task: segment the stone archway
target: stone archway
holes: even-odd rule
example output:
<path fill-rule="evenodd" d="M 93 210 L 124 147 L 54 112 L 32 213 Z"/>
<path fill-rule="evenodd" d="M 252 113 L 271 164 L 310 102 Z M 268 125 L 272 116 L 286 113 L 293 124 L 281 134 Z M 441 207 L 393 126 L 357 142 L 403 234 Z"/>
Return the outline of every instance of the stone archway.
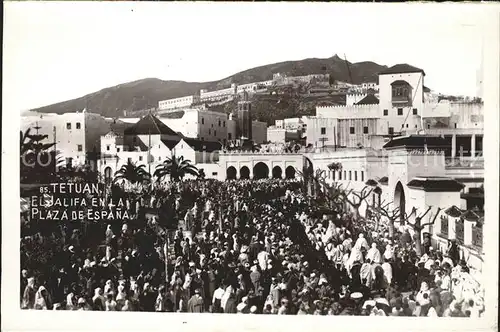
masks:
<path fill-rule="evenodd" d="M 240 170 L 240 179 L 250 179 L 250 169 L 246 166 L 242 166 Z"/>
<path fill-rule="evenodd" d="M 112 181 L 112 171 L 111 166 L 110 168 L 109 166 L 104 169 L 104 174 L 105 182 L 109 183 L 110 182 Z"/>
<path fill-rule="evenodd" d="M 258 180 L 259 179 L 265 179 L 269 178 L 269 167 L 263 162 L 258 162 L 254 167 L 253 173 L 254 175 L 254 179 Z"/>
<path fill-rule="evenodd" d="M 274 166 L 272 170 L 272 178 L 275 179 L 282 179 L 282 170 L 280 166 Z"/>
<path fill-rule="evenodd" d="M 232 180 L 236 179 L 237 173 L 237 171 L 235 167 L 234 166 L 230 166 L 226 171 L 226 179 L 228 180 Z"/>
<path fill-rule="evenodd" d="M 395 187 L 394 198 L 394 207 L 399 209 L 400 213 L 400 222 L 403 223 L 405 218 L 406 210 L 406 200 L 405 195 L 404 188 L 400 181 L 399 180 Z"/>
<path fill-rule="evenodd" d="M 286 166 L 285 173 L 286 179 L 294 179 L 295 177 L 296 172 L 294 167 L 292 166 L 288 166 L 287 168 Z"/>

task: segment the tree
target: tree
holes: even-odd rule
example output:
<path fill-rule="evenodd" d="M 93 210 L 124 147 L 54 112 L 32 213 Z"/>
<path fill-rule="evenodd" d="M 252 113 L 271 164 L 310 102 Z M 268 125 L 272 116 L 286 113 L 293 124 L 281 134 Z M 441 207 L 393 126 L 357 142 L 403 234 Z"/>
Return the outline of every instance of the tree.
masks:
<path fill-rule="evenodd" d="M 389 238 L 393 240 L 394 234 L 394 224 L 396 221 L 400 221 L 406 224 L 408 220 L 414 212 L 414 209 L 408 216 L 404 211 L 400 211 L 400 208 L 398 207 L 391 209 L 388 207 L 393 203 L 391 202 L 384 204 L 382 204 L 374 209 L 376 222 L 376 230 L 378 229 L 379 223 L 382 217 L 386 218 L 388 222 Z"/>
<path fill-rule="evenodd" d="M 117 182 L 125 180 L 132 184 L 140 184 L 147 183 L 151 180 L 151 176 L 145 169 L 145 165 L 137 165 L 130 160 L 128 160 L 127 164 L 122 165 L 121 167 L 115 174 L 113 182 Z"/>
<path fill-rule="evenodd" d="M 193 165 L 192 165 L 190 160 L 185 160 L 183 156 L 179 157 L 172 155 L 172 157 L 165 160 L 162 164 L 157 166 L 153 176 L 157 177 L 160 180 L 167 175 L 170 175 L 170 179 L 175 182 L 182 181 L 185 175 L 192 175 L 198 178 L 199 174 L 198 169 Z"/>
<path fill-rule="evenodd" d="M 343 199 L 352 207 L 354 211 L 354 215 L 356 220 L 363 219 L 359 213 L 359 209 L 364 201 L 368 198 L 373 191 L 374 189 L 367 186 L 365 186 L 361 191 L 357 192 L 352 189 L 347 192 L 346 194 L 345 190 L 342 194 Z"/>
<path fill-rule="evenodd" d="M 55 177 L 56 167 L 56 151 L 49 151 L 56 143 L 45 143 L 44 140 L 48 138 L 48 135 L 34 134 L 30 134 L 31 128 L 28 128 L 24 133 L 20 130 L 20 174 L 22 183 L 31 183 L 50 182 Z"/>
<path fill-rule="evenodd" d="M 429 213 L 433 206 L 429 206 L 427 210 L 422 215 L 418 216 L 415 218 L 415 222 L 413 223 L 408 222 L 407 224 L 415 231 L 415 235 L 416 249 L 417 255 L 422 255 L 422 233 L 421 235 L 422 230 L 426 227 L 434 224 L 437 217 L 442 209 L 438 208 L 435 215 L 434 216 L 431 221 L 422 224 L 422 219 Z M 416 208 L 412 208 L 412 213 L 416 212 Z"/>

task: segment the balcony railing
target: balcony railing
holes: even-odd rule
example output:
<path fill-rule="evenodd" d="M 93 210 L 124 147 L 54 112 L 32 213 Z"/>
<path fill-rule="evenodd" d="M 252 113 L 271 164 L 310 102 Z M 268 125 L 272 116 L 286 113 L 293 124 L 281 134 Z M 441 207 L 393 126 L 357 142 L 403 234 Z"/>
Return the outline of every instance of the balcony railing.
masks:
<path fill-rule="evenodd" d="M 411 97 L 407 96 L 393 96 L 392 99 L 392 104 L 399 104 L 397 105 L 404 104 L 411 104 Z"/>
<path fill-rule="evenodd" d="M 446 167 L 467 168 L 484 168 L 484 158 L 480 157 L 462 158 L 458 157 L 456 158 L 450 157 L 452 158 L 446 158 L 445 161 L 445 165 Z"/>

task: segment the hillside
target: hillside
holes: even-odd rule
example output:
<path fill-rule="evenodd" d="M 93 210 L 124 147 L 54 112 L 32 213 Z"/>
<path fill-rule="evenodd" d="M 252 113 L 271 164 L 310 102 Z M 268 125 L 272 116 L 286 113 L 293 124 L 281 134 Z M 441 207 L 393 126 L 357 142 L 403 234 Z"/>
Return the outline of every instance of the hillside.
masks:
<path fill-rule="evenodd" d="M 340 81 L 351 82 L 347 63 L 336 55 L 327 59 L 310 58 L 298 61 L 289 61 L 261 66 L 244 71 L 218 81 L 201 83 L 178 81 L 165 81 L 155 78 L 148 78 L 107 88 L 76 99 L 66 101 L 32 110 L 43 113 L 54 113 L 75 112 L 87 107 L 88 111 L 110 117 L 115 117 L 123 115 L 123 111 L 133 112 L 157 106 L 159 101 L 193 94 L 202 89 L 214 90 L 228 87 L 231 83 L 242 84 L 272 79 L 273 73 L 281 73 L 291 76 L 326 73 L 332 75 L 335 79 Z M 377 73 L 387 67 L 371 62 L 348 63 L 351 71 L 352 83 L 358 84 L 364 82 L 377 80 Z M 293 116 L 292 114 L 288 115 L 286 109 L 282 113 L 287 116 Z"/>

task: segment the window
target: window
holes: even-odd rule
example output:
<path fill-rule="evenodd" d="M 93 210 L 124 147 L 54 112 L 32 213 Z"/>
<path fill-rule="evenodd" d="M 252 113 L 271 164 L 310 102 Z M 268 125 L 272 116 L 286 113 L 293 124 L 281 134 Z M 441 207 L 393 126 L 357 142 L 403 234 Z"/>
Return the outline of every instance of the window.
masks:
<path fill-rule="evenodd" d="M 78 152 L 84 151 L 83 150 L 83 146 L 81 145 L 77 145 Z"/>
<path fill-rule="evenodd" d="M 394 133 L 394 128 L 393 127 L 389 127 L 388 130 L 389 135 L 393 135 Z"/>
<path fill-rule="evenodd" d="M 361 181 L 364 181 L 364 171 L 361 171 Z"/>
<path fill-rule="evenodd" d="M 211 129 L 209 129 L 208 132 L 209 136 L 211 133 Z"/>
<path fill-rule="evenodd" d="M 397 111 L 398 116 L 404 115 L 403 114 L 403 109 L 402 108 L 398 108 Z"/>
<path fill-rule="evenodd" d="M 143 157 L 141 156 L 139 156 L 139 161 L 142 161 L 143 159 Z"/>
<path fill-rule="evenodd" d="M 344 171 L 344 179 L 347 180 L 347 171 Z"/>
<path fill-rule="evenodd" d="M 417 127 L 419 126 L 415 125 L 415 129 L 419 128 Z"/>
<path fill-rule="evenodd" d="M 158 161 L 161 161 L 161 156 L 159 156 L 158 159 Z"/>
<path fill-rule="evenodd" d="M 430 124 L 427 124 L 427 129 L 430 129 Z"/>
<path fill-rule="evenodd" d="M 120 152 L 120 148 L 117 148 L 117 152 Z"/>
<path fill-rule="evenodd" d="M 69 131 L 71 128 L 71 123 L 67 122 L 69 123 L 66 123 L 66 126 Z"/>
<path fill-rule="evenodd" d="M 107 145 L 106 148 L 107 151 L 110 151 L 110 145 Z"/>
<path fill-rule="evenodd" d="M 353 172 L 349 171 L 349 179 L 351 182 L 352 178 L 352 173 Z"/>
<path fill-rule="evenodd" d="M 218 125 L 220 128 L 221 124 L 221 120 L 218 121 Z"/>
<path fill-rule="evenodd" d="M 216 172 L 212 172 L 212 176 L 216 176 L 219 174 Z"/>
<path fill-rule="evenodd" d="M 369 130 L 368 132 L 368 128 L 366 125 L 363 129 L 363 133 L 366 134 L 368 134 Z"/>
<path fill-rule="evenodd" d="M 383 114 L 384 116 L 388 116 L 388 110 L 386 109 L 384 109 Z"/>
<path fill-rule="evenodd" d="M 232 138 L 232 134 L 230 133 L 228 133 L 228 140 L 231 140 Z"/>
<path fill-rule="evenodd" d="M 226 125 L 226 121 L 223 121 L 223 127 L 227 126 Z"/>
<path fill-rule="evenodd" d="M 342 180 L 342 171 L 339 171 L 339 180 Z"/>
<path fill-rule="evenodd" d="M 457 123 L 455 123 L 454 126 L 454 128 L 457 128 Z"/>
<path fill-rule="evenodd" d="M 354 171 L 354 181 L 357 181 L 357 171 Z"/>
<path fill-rule="evenodd" d="M 417 115 L 418 113 L 418 112 L 417 108 L 413 108 L 413 115 Z"/>
<path fill-rule="evenodd" d="M 409 128 L 409 124 L 406 124 L 406 128 Z"/>
<path fill-rule="evenodd" d="M 204 118 L 202 116 L 201 123 L 204 124 Z"/>
<path fill-rule="evenodd" d="M 355 134 L 355 128 L 354 127 L 350 127 L 350 134 Z"/>
<path fill-rule="evenodd" d="M 132 162 L 132 158 L 130 157 L 128 157 L 128 162 L 131 163 Z"/>
<path fill-rule="evenodd" d="M 326 133 L 326 127 L 322 127 L 321 130 L 321 135 L 325 135 Z"/>
<path fill-rule="evenodd" d="M 204 141 L 204 137 L 201 137 L 201 140 Z"/>
<path fill-rule="evenodd" d="M 332 179 L 335 180 L 336 176 L 336 171 L 332 171 Z"/>
<path fill-rule="evenodd" d="M 82 123 L 78 122 L 76 124 L 76 129 L 81 129 L 81 124 Z"/>

